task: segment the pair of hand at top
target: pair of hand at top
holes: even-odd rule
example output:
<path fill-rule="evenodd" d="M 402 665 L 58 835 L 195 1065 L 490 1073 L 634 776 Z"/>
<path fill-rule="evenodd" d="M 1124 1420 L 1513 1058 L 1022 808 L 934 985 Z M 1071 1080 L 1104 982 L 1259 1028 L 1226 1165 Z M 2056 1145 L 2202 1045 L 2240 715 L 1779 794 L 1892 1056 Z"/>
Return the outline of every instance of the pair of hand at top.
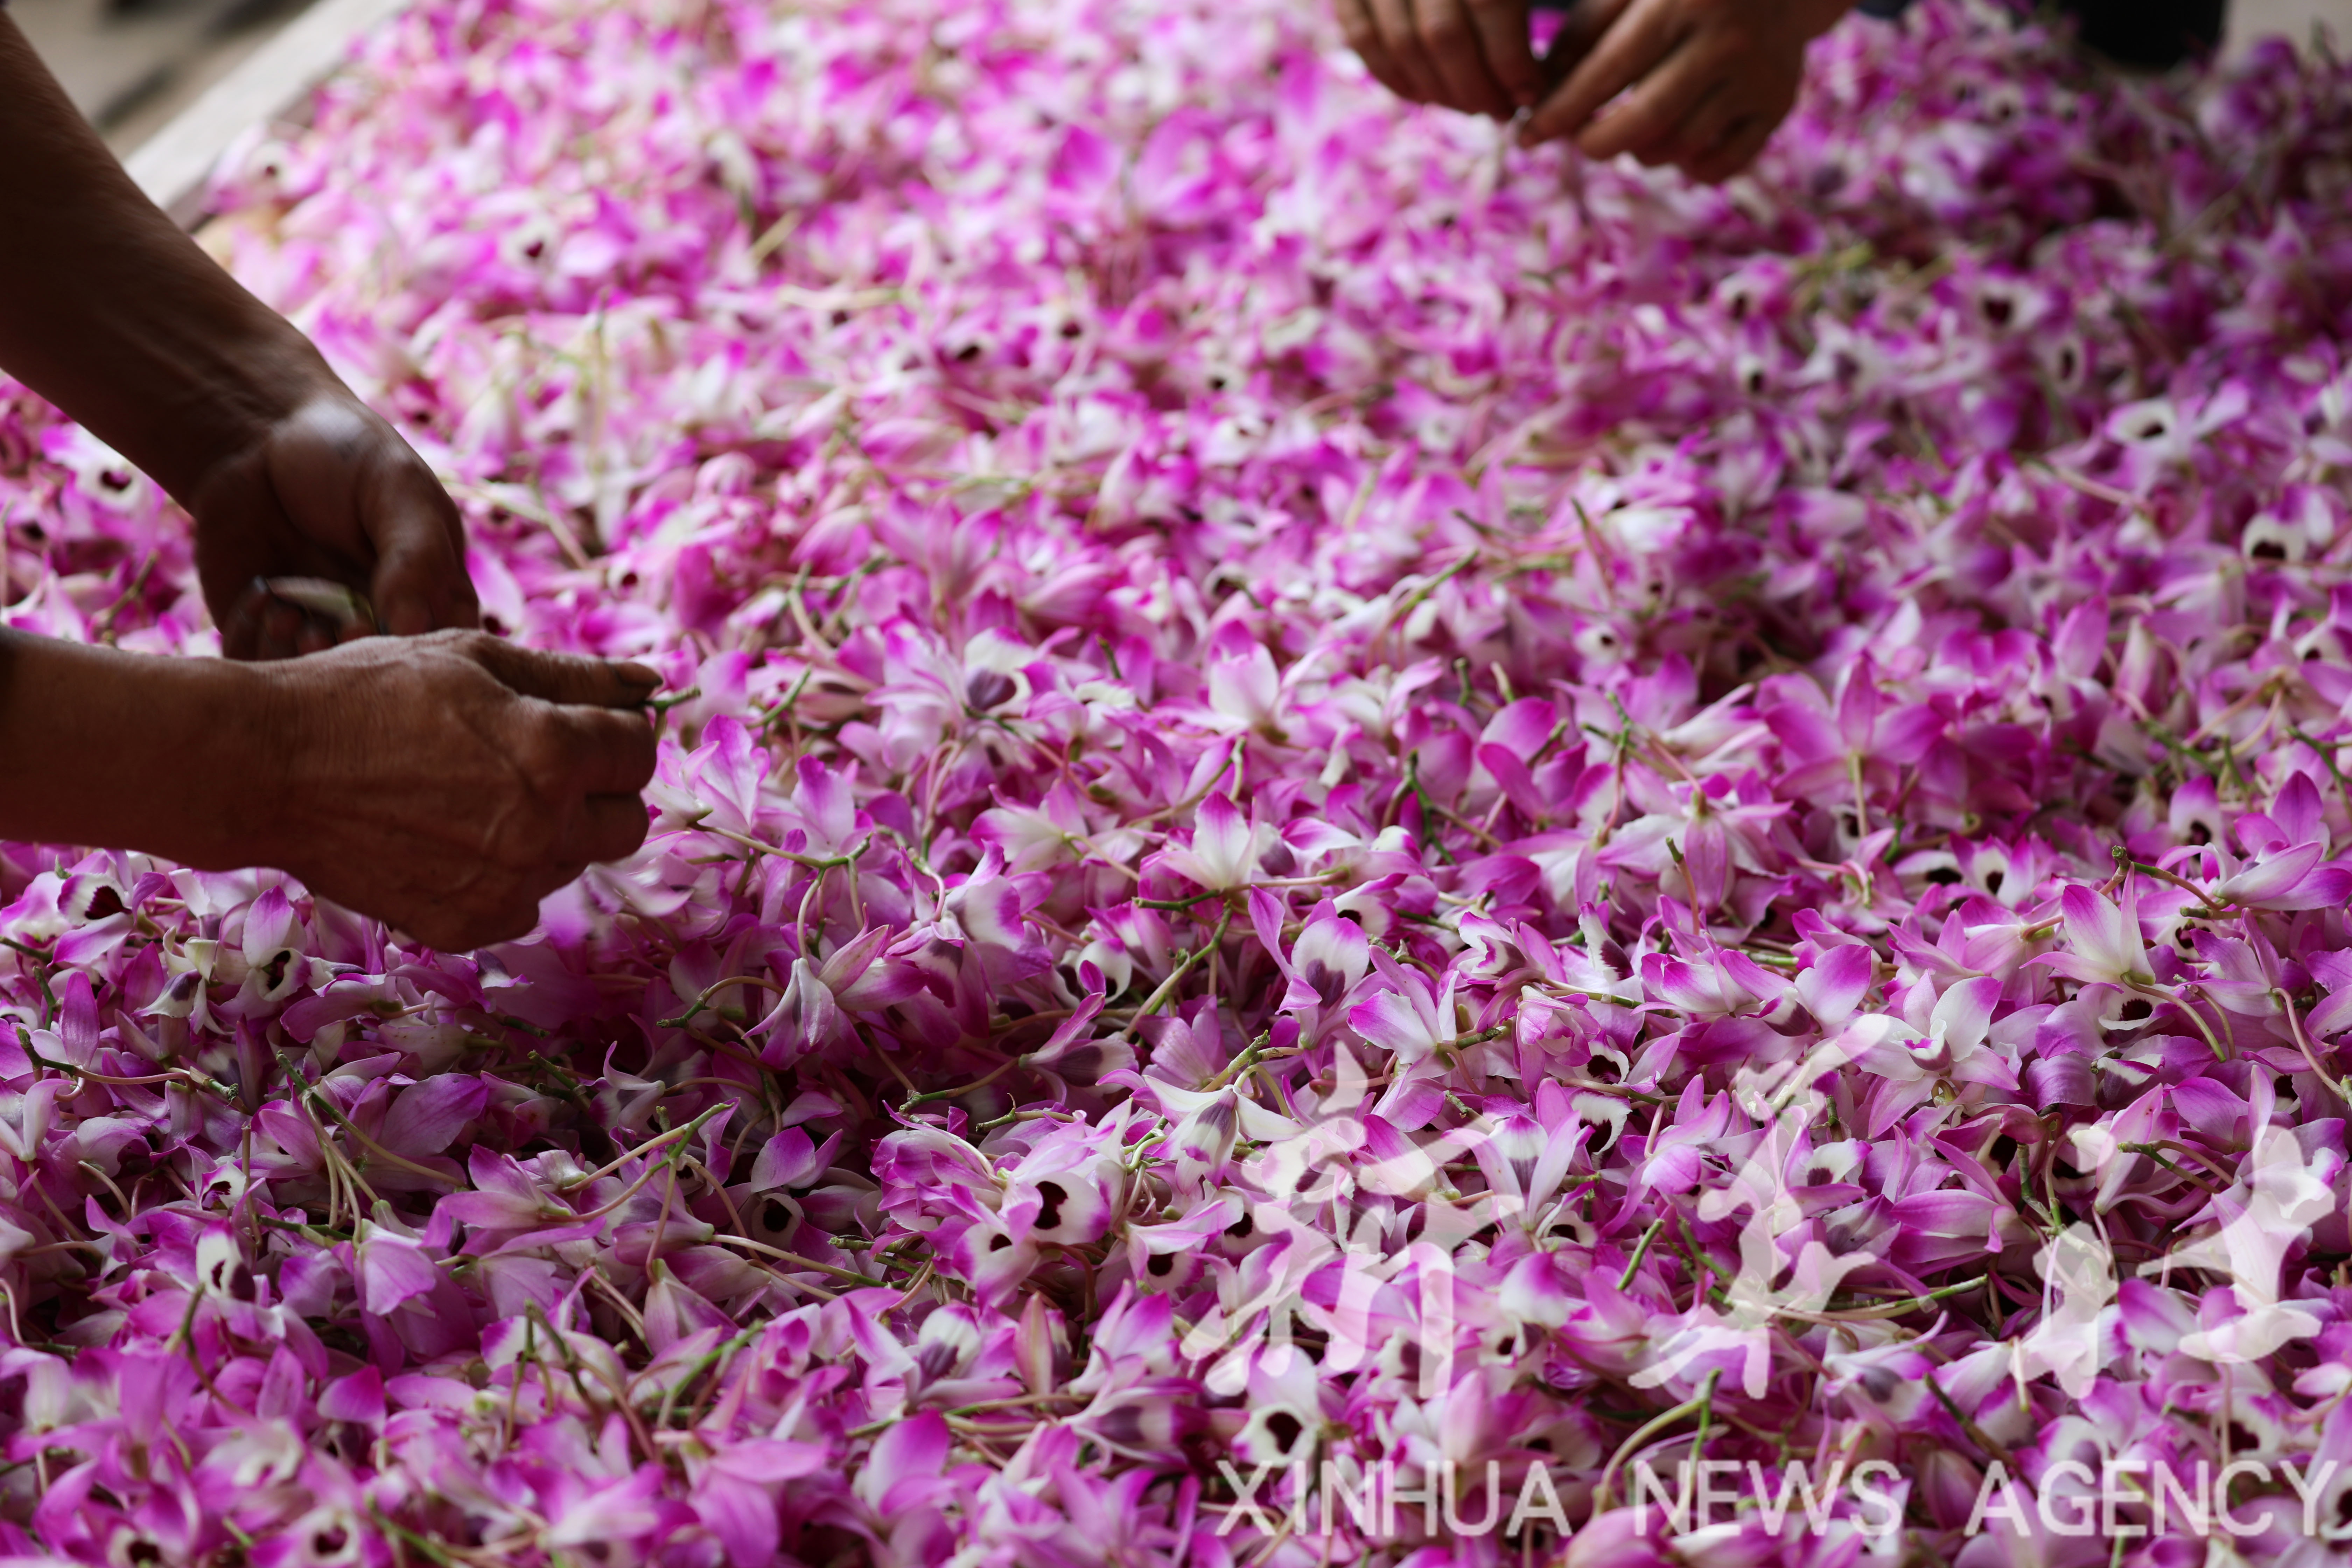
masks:
<path fill-rule="evenodd" d="M 448 951 L 524 935 L 542 898 L 597 862 L 633 854 L 648 830 L 640 792 L 654 772 L 655 735 L 646 707 L 658 678 L 642 666 L 520 648 L 479 632 L 458 513 L 422 458 L 342 383 L 301 333 L 244 290 L 140 193 L 0 11 L 0 365 L 154 478 L 194 519 L 197 572 L 229 659 L 152 658 L 0 629 L 0 840 L 135 848 L 207 870 L 276 866 L 322 896 Z M 320 578 L 371 598 L 377 626 L 313 614 L 262 580 Z"/>
<path fill-rule="evenodd" d="M 1792 105 L 1803 79 L 1806 46 L 1852 7 L 1849 0 L 1574 0 L 1544 58 L 1532 51 L 1528 0 L 1333 0 L 1346 40 L 1379 80 L 1407 100 L 1504 119 L 1530 110 L 1519 136 L 1524 145 L 1570 137 L 1587 156 L 1607 159 L 1630 152 L 1649 166 L 1675 164 L 1694 179 L 1713 184 L 1732 176 L 1751 163 Z"/>

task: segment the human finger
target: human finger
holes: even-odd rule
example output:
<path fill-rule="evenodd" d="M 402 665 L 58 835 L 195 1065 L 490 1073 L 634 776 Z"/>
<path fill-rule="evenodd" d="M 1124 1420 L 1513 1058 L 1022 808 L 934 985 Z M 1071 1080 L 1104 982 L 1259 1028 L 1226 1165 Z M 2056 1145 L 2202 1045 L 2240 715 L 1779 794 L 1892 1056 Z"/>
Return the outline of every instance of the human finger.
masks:
<path fill-rule="evenodd" d="M 1577 136 L 1579 147 L 1588 157 L 1601 160 L 1664 142 L 1712 91 L 1728 85 L 1725 79 L 1735 64 L 1719 49 L 1692 38 L 1685 41 L 1644 74 L 1639 82 Z"/>
<path fill-rule="evenodd" d="M 1744 119 L 1748 110 L 1739 94 L 1725 84 L 1719 84 L 1691 109 L 1677 127 L 1661 140 L 1666 153 L 1664 160 L 1687 166 L 1714 151 L 1724 140 L 1734 123 Z"/>
<path fill-rule="evenodd" d="M 651 824 L 643 800 L 635 795 L 598 795 L 586 797 L 583 817 L 580 847 L 591 862 L 606 863 L 626 859 L 642 847 Z"/>
<path fill-rule="evenodd" d="M 318 652 L 376 630 L 374 614 L 364 599 L 341 582 L 308 577 L 259 578 L 248 592 L 247 598 L 261 606 L 254 619 L 260 629 L 255 646 L 262 657 L 284 657 Z"/>
<path fill-rule="evenodd" d="M 258 619 L 258 632 L 254 658 L 260 660 L 273 660 L 298 657 L 302 651 L 301 636 L 308 618 L 300 608 L 271 595 L 263 607 Z"/>
<path fill-rule="evenodd" d="M 1512 109 L 1535 102 L 1542 86 L 1541 70 L 1533 54 L 1528 7 L 1525 0 L 1468 0 L 1467 12 L 1486 67 Z"/>
<path fill-rule="evenodd" d="M 1651 71 L 1679 43 L 1681 25 L 1673 0 L 1634 0 L 1553 92 L 1537 107 L 1521 134 L 1522 143 L 1530 145 L 1554 137 L 1580 133 L 1602 106 Z"/>
<path fill-rule="evenodd" d="M 376 563 L 371 586 L 382 626 L 395 635 L 414 636 L 438 629 L 469 628 L 478 625 L 478 602 L 466 567 L 462 522 L 454 506 L 434 480 L 408 457 L 390 477 L 371 476 L 360 502 L 362 525 L 374 549 Z"/>
<path fill-rule="evenodd" d="M 329 574 L 370 592 L 381 626 L 404 636 L 475 624 L 474 595 L 465 569 L 462 521 L 427 468 L 391 426 L 348 394 L 339 393 L 314 398 L 280 423 L 267 453 L 268 485 L 299 536 L 338 563 Z"/>
<path fill-rule="evenodd" d="M 229 611 L 218 619 L 223 655 L 231 659 L 248 661 L 258 658 L 263 618 L 273 599 L 265 583 L 257 577 L 241 591 Z"/>
<path fill-rule="evenodd" d="M 1346 42 L 1374 78 L 1393 93 L 1408 98 L 1413 95 L 1410 79 L 1389 52 L 1363 0 L 1334 0 L 1334 12 Z"/>
<path fill-rule="evenodd" d="M 1684 165 L 1688 177 L 1705 184 L 1718 184 L 1747 169 L 1767 143 L 1779 122 L 1779 117 L 1770 115 L 1751 115 L 1733 122 L 1715 148 Z"/>
<path fill-rule="evenodd" d="M 643 715 L 612 709 L 577 706 L 554 709 L 551 720 L 562 732 L 571 785 L 591 795 L 635 794 L 651 781 L 656 763 L 657 746 L 652 723 Z"/>
<path fill-rule="evenodd" d="M 512 691 L 551 702 L 607 708 L 640 707 L 660 684 L 660 676 L 641 664 L 526 648 L 478 632 L 463 639 L 461 650 Z"/>
<path fill-rule="evenodd" d="M 363 596 L 338 580 L 292 576 L 264 578 L 261 584 L 276 598 L 306 612 L 324 625 L 336 626 L 355 622 L 373 626 L 375 613 Z"/>
<path fill-rule="evenodd" d="M 224 655 L 228 658 L 247 661 L 264 662 L 292 658 L 310 650 L 304 643 L 310 622 L 304 610 L 276 594 L 266 581 L 257 579 L 242 595 L 220 627 Z"/>
<path fill-rule="evenodd" d="M 1763 79 L 1747 97 L 1747 110 L 1724 129 L 1714 148 L 1700 152 L 1685 160 L 1685 174 L 1705 183 L 1717 183 L 1743 171 L 1754 161 L 1794 105 L 1802 81 L 1801 64 L 1786 73 Z"/>
<path fill-rule="evenodd" d="M 1416 102 L 1444 103 L 1446 98 L 1443 86 L 1424 56 L 1415 27 L 1410 0 L 1368 0 L 1372 17 L 1385 48 L 1405 80 L 1401 94 Z"/>
<path fill-rule="evenodd" d="M 1580 0 L 1565 13 L 1539 64 L 1540 82 L 1538 101 L 1562 83 L 1570 72 L 1586 58 L 1626 8 L 1631 0 Z"/>
<path fill-rule="evenodd" d="M 1413 0 L 1414 26 L 1427 62 L 1439 78 L 1447 105 L 1460 111 L 1502 117 L 1515 107 L 1487 68 L 1480 37 L 1462 0 Z"/>

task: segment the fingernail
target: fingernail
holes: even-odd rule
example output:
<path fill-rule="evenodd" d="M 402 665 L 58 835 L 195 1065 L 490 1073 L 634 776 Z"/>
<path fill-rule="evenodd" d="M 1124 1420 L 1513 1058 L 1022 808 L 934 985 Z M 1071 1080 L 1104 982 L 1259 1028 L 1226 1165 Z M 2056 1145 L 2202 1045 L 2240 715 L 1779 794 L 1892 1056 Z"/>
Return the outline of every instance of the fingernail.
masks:
<path fill-rule="evenodd" d="M 643 686 L 650 689 L 656 688 L 662 684 L 662 678 L 653 669 L 634 661 L 610 663 L 609 667 L 617 678 L 627 684 Z"/>

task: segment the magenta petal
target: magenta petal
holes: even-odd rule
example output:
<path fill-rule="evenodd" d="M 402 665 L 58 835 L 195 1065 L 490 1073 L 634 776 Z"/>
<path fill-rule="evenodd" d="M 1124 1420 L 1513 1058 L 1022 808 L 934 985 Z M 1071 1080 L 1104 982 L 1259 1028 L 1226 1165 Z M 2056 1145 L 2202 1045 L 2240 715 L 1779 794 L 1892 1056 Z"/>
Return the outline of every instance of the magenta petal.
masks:
<path fill-rule="evenodd" d="M 2314 1568 L 2346 1477 L 2300 1499 L 2278 1466 L 2352 1456 L 2342 1100 L 2352 1016 L 2352 315 L 2342 58 L 2258 38 L 2190 76 L 2120 79 L 2012 6 L 1918 5 L 1784 48 L 1789 109 L 1737 179 L 1590 157 L 1395 94 L 1300 0 L 412 3 L 213 171 L 205 244 L 373 414 L 307 372 L 303 411 L 218 438 L 255 401 L 232 353 L 199 395 L 149 374 L 125 395 L 207 424 L 172 493 L 25 385 L 0 389 L 0 665 L 60 661 L 222 700 L 58 713 L 11 684 L 0 795 L 188 805 L 282 868 L 176 864 L 141 846 L 0 845 L 0 1562 L 358 1568 L 412 1563 L 1429 1568 L 1535 1561 L 1577 1568 L 2064 1568 L 2206 1562 L 2211 1536 L 2128 1499 L 2154 1475 L 2261 1458 L 2221 1555 Z M 217 661 L 224 565 L 289 605 L 394 609 L 421 573 L 460 609 L 459 556 L 490 644 L 386 637 L 261 668 Z M 1775 1491 L 1882 1456 L 1893 1537 L 1850 1487 L 1817 1525 Z M 399 927 L 480 896 L 521 940 L 439 952 Z M 1695 60 L 1771 5 L 1684 5 Z M 63 296 L 0 300 L 110 362 Z M 1328 1485 L 1367 1468 L 1398 1517 L 1357 1523 Z M 2055 1526 L 2109 1491 L 2136 1538 Z M 1999 1463 L 2025 1520 L 1970 1519 Z M 402 684 L 432 659 L 469 690 L 454 707 Z M 1712 1518 L 1668 1522 L 1685 1458 Z M 118 277 L 100 244 L 50 270 Z M 9 214 L 7 245 L 75 239 Z M 110 291 L 131 328 L 170 300 Z"/>
<path fill-rule="evenodd" d="M 447 1148 L 463 1129 L 481 1116 L 488 1099 L 488 1086 L 476 1075 L 448 1074 L 434 1078 L 402 1091 L 386 1114 L 380 1139 L 390 1149 L 411 1155 L 438 1154 Z"/>
<path fill-rule="evenodd" d="M 2066 1055 L 2039 1059 L 2026 1066 L 2022 1084 L 2028 1103 L 2042 1109 L 2095 1105 L 2096 1101 L 2095 1083 L 2090 1061 L 2079 1056 Z"/>
<path fill-rule="evenodd" d="M 318 1398 L 318 1411 L 324 1419 L 350 1422 L 374 1428 L 382 1426 L 386 1412 L 383 1378 L 376 1367 L 370 1366 L 333 1382 L 321 1390 Z"/>

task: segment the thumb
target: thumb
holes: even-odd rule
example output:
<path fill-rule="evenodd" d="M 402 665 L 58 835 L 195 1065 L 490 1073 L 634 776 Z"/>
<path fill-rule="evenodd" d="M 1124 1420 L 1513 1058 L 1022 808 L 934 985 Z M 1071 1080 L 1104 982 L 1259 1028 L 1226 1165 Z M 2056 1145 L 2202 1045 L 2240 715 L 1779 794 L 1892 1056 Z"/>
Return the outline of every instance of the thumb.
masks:
<path fill-rule="evenodd" d="M 463 523 L 453 503 L 420 458 L 387 422 L 343 391 L 311 400 L 283 423 L 269 448 L 268 475 L 295 531 L 356 569 L 325 574 L 366 588 L 383 628 L 404 636 L 474 626 L 478 621 L 475 594 L 466 573 Z"/>
<path fill-rule="evenodd" d="M 361 526 L 373 548 L 376 563 L 371 584 L 373 599 L 382 628 L 396 635 L 414 636 L 438 629 L 470 628 L 478 625 L 478 603 L 466 567 L 463 524 L 452 501 L 404 442 L 398 451 L 387 452 L 363 480 L 360 500 Z"/>
<path fill-rule="evenodd" d="M 1528 0 L 1468 0 L 1467 8 L 1472 26 L 1479 37 L 1489 70 L 1510 96 L 1514 107 L 1530 106 L 1540 94 L 1545 80 L 1532 49 Z"/>
<path fill-rule="evenodd" d="M 1560 85 L 1592 49 L 1627 7 L 1626 0 L 1584 0 L 1566 7 L 1559 26 L 1548 47 L 1538 68 L 1546 92 Z"/>
<path fill-rule="evenodd" d="M 606 708 L 641 707 L 662 682 L 656 672 L 640 664 L 521 647 L 484 634 L 465 639 L 463 650 L 502 684 L 520 695 L 556 703 Z"/>

